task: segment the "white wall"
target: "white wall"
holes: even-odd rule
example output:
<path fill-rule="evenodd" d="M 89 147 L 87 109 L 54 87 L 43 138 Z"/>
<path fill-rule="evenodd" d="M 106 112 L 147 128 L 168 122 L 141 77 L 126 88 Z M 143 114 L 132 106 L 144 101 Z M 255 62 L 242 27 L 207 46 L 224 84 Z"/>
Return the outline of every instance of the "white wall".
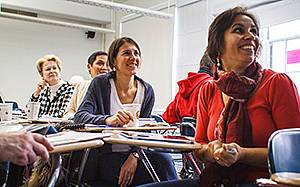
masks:
<path fill-rule="evenodd" d="M 1 84 L 0 91 L 6 100 L 17 100 L 22 107 L 24 107 L 34 89 L 36 84 L 39 79 L 39 76 L 35 66 L 35 61 L 46 54 L 55 54 L 61 58 L 63 67 L 62 72 L 63 78 L 67 80 L 74 74 L 83 76 L 88 79 L 88 73 L 86 69 L 87 58 L 93 51 L 101 49 L 102 43 L 101 34 L 98 33 L 94 39 L 87 39 L 84 31 L 73 29 L 20 21 L 0 18 L 0 86 Z"/>
<path fill-rule="evenodd" d="M 225 9 L 238 5 L 244 5 L 251 6 L 268 0 L 234 0 L 230 1 L 226 0 L 177 0 L 177 23 L 175 33 L 174 32 L 174 19 L 164 20 L 146 17 L 142 17 L 124 22 L 122 35 L 130 36 L 137 40 L 142 49 L 142 54 L 143 64 L 139 75 L 154 86 L 156 94 L 155 109 L 165 108 L 172 99 L 172 88 L 175 93 L 177 87 L 176 81 L 185 77 L 189 71 L 198 71 L 199 61 L 207 44 L 207 29 L 214 15 Z M 91 40 L 86 39 L 84 32 L 79 30 L 10 20 L 0 18 L 0 86 L 0 93 L 7 99 L 17 100 L 23 108 L 30 95 L 38 79 L 38 74 L 35 68 L 34 63 L 37 58 L 49 53 L 54 53 L 63 59 L 63 76 L 66 80 L 74 74 L 80 74 L 87 78 L 88 74 L 85 67 L 87 56 L 94 50 L 102 49 L 106 50 L 110 43 L 116 36 L 110 34 L 102 38 L 98 32 L 95 39 Z M 296 0 L 286 0 L 282 2 L 256 8 L 251 11 L 258 15 L 262 26 L 272 25 L 300 18 L 300 1 Z M 144 7 L 150 7 L 162 2 L 167 2 L 167 0 L 128 0 L 128 4 Z M 63 10 L 58 7 L 51 7 L 62 15 L 65 10 L 72 17 L 76 17 L 76 12 L 80 11 L 80 6 L 73 7 L 69 10 L 65 8 Z M 83 6 L 81 11 L 87 11 L 91 10 L 96 12 L 99 9 Z M 115 21 L 112 25 L 117 30 L 120 14 L 117 14 Z M 88 14 L 84 19 L 93 20 L 97 20 L 97 16 Z M 18 0 L 3 0 L 1 1 L 19 3 L 24 1 Z M 174 44 L 177 44 L 176 48 L 173 56 L 173 50 Z M 170 13 L 175 13 L 174 8 L 170 8 Z M 175 62 L 175 71 L 171 70 Z M 172 76 L 176 77 L 172 83 Z M 264 55 L 262 60 L 267 61 Z"/>
<path fill-rule="evenodd" d="M 208 22 L 208 18 L 207 1 L 189 1 L 185 0 L 184 3 L 179 1 L 178 6 L 178 20 L 177 22 L 178 24 L 176 28 L 177 30 L 177 36 L 174 37 L 177 39 L 177 57 L 175 62 L 176 64 L 176 81 L 183 79 L 187 76 L 187 72 L 197 72 L 199 68 L 199 63 L 202 56 L 204 52 L 206 47 Z"/>
<path fill-rule="evenodd" d="M 90 6 L 63 0 L 0 0 L 4 8 L 5 7 L 17 9 L 39 13 L 48 15 L 49 16 L 54 16 L 59 17 L 63 16 L 67 18 L 85 21 L 93 23 L 109 23 L 111 19 L 110 14 L 110 10 L 98 7 Z"/>
<path fill-rule="evenodd" d="M 254 0 L 250 1 L 246 0 L 230 0 L 232 1 L 224 0 L 177 0 L 178 12 L 178 33 L 176 38 L 178 45 L 177 52 L 178 50 L 178 56 L 176 61 L 177 65 L 176 64 L 177 70 L 172 73 L 176 73 L 176 81 L 186 77 L 188 71 L 197 71 L 200 58 L 207 45 L 207 32 L 209 25 L 215 16 L 224 10 L 238 5 L 249 7 L 269 1 L 267 0 Z M 254 8 L 249 10 L 257 16 L 261 24 L 261 28 L 297 19 L 300 19 L 300 1 L 296 0 L 287 0 Z M 268 50 L 266 46 L 260 59 L 265 67 L 268 67 Z M 174 86 L 176 86 L 173 82 Z"/>
<path fill-rule="evenodd" d="M 148 82 L 153 86 L 155 92 L 156 100 L 154 110 L 164 109 L 171 100 L 172 73 L 173 41 L 174 19 L 162 19 L 146 17 L 140 17 L 135 19 L 129 20 L 123 23 L 122 36 L 128 36 L 134 38 L 139 44 L 141 48 L 142 52 L 142 59 L 143 61 L 141 69 L 138 75 Z M 160 3 L 166 1 L 151 1 L 151 6 L 148 1 L 147 7 L 150 7 L 156 4 L 152 3 Z M 169 9 L 170 13 L 174 13 L 174 7 Z M 139 1 L 127 1 L 131 4 L 135 2 L 141 2 Z M 168 10 L 163 10 L 166 12 Z"/>

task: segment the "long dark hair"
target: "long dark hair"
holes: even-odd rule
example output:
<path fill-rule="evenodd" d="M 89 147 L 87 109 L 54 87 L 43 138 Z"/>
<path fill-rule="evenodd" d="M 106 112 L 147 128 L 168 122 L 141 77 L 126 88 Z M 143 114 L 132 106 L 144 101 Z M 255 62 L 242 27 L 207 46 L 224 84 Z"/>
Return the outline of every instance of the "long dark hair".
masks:
<path fill-rule="evenodd" d="M 237 6 L 239 7 L 232 8 L 225 11 L 218 15 L 211 24 L 209 28 L 207 49 L 206 50 L 211 59 L 214 63 L 216 63 L 218 58 L 224 51 L 224 34 L 227 29 L 233 24 L 235 18 L 240 15 L 244 15 L 250 18 L 254 23 L 257 29 L 259 35 L 259 25 L 257 20 L 254 15 L 248 12 L 246 8 L 241 7 Z M 259 42 L 259 46 L 256 52 L 258 56 L 260 52 L 261 48 L 261 44 Z"/>

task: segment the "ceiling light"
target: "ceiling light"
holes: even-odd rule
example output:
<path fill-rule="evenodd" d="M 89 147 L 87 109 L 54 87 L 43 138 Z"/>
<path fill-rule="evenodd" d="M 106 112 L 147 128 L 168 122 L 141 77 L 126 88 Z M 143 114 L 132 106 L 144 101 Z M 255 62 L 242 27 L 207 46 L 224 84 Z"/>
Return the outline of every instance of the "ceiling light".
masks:
<path fill-rule="evenodd" d="M 32 22 L 45 24 L 50 25 L 61 26 L 66 27 L 79 29 L 84 30 L 97 31 L 105 33 L 115 33 L 115 31 L 114 30 L 98 27 L 86 25 L 81 24 L 71 23 L 59 21 L 32 17 L 20 15 L 10 13 L 0 12 L 0 17 L 8 18 L 13 19 L 27 21 Z"/>
<path fill-rule="evenodd" d="M 144 8 L 117 3 L 101 0 L 66 0 L 64 1 L 69 1 L 87 5 L 99 7 L 103 8 L 112 9 L 117 11 L 121 11 L 129 14 L 136 13 L 134 14 L 139 14 L 145 16 L 156 17 L 166 19 L 172 18 L 174 16 L 171 14 L 165 13 L 160 11 L 156 11 Z"/>

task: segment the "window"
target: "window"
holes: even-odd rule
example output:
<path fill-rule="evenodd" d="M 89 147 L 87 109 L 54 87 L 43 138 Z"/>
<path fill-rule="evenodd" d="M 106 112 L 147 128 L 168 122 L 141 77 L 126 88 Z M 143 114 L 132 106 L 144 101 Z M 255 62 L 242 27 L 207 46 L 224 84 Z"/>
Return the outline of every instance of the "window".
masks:
<path fill-rule="evenodd" d="M 268 34 L 264 34 L 262 38 L 267 38 L 268 43 L 265 43 L 264 49 L 268 51 L 265 52 L 269 52 L 269 63 L 267 66 L 277 72 L 281 72 L 285 73 L 293 80 L 297 87 L 299 94 L 300 92 L 300 32 L 299 34 L 300 26 L 300 20 L 296 20 L 282 24 L 273 26 L 262 30 L 267 31 Z"/>

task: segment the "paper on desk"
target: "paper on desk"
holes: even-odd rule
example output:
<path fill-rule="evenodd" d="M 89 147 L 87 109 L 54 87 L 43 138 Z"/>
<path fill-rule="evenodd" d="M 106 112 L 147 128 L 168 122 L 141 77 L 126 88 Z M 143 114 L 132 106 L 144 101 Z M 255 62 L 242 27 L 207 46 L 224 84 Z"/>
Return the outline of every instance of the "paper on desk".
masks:
<path fill-rule="evenodd" d="M 161 123 L 143 123 L 139 125 L 142 127 L 163 127 L 161 126 L 166 127 L 171 126 L 167 123 L 159 122 Z"/>
<path fill-rule="evenodd" d="M 68 144 L 72 143 L 85 141 L 97 139 L 100 139 L 111 136 L 113 134 L 109 133 L 96 133 L 82 132 L 68 131 L 64 131 L 66 132 L 62 132 L 54 134 L 47 135 L 46 137 L 51 144 L 55 146 L 60 145 Z"/>
<path fill-rule="evenodd" d="M 57 118 L 46 116 L 42 117 L 41 117 L 37 119 L 29 119 L 27 120 L 33 123 L 58 123 L 63 121 L 65 119 L 61 118 Z"/>
<path fill-rule="evenodd" d="M 0 124 L 0 133 L 12 132 L 16 132 L 21 130 L 23 128 L 22 125 L 18 124 Z"/>

